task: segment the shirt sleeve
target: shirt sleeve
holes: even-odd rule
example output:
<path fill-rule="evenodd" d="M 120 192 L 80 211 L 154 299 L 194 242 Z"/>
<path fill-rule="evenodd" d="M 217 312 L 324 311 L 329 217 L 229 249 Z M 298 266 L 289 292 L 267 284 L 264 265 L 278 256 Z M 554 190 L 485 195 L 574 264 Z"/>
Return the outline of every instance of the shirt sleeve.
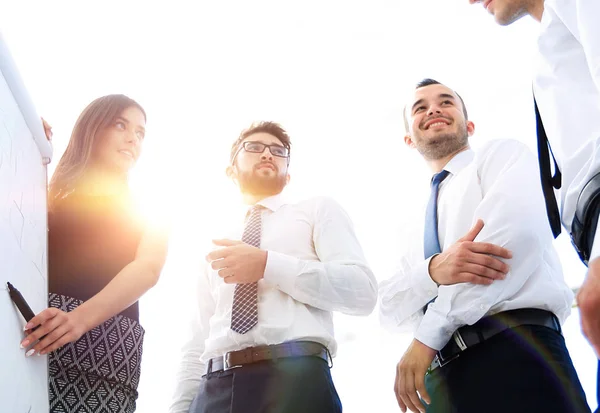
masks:
<path fill-rule="evenodd" d="M 392 277 L 380 283 L 379 288 L 379 318 L 383 327 L 394 332 L 414 331 L 423 317 L 423 308 L 437 295 L 438 287 L 429 274 L 429 264 L 433 256 L 412 266 L 409 262 L 410 252 L 401 255 L 399 266 Z"/>
<path fill-rule="evenodd" d="M 598 92 L 600 95 L 600 26 L 597 19 L 600 15 L 600 2 L 596 0 L 575 0 L 575 10 L 576 21 L 569 29 L 580 43 L 584 51 L 590 74 Z M 591 253 L 590 260 L 600 255 L 600 234 L 596 231 Z M 592 165 L 596 165 L 595 172 L 590 175 L 590 177 L 600 171 L 600 152 L 596 151 L 591 154 L 592 158 Z M 560 7 L 573 7 L 573 3 L 566 1 L 562 1 Z M 593 138 L 600 139 L 600 137 L 594 137 Z"/>
<path fill-rule="evenodd" d="M 600 15 L 600 3 L 596 0 L 575 0 L 576 16 L 576 28 L 569 28 L 583 47 L 590 73 L 598 91 L 600 91 L 600 25 L 598 25 L 598 18 Z M 562 7 L 573 7 L 570 1 L 563 1 Z"/>
<path fill-rule="evenodd" d="M 196 310 L 190 318 L 187 340 L 182 348 L 182 358 L 176 376 L 175 392 L 169 409 L 169 413 L 187 413 L 192 402 L 198 390 L 201 378 L 204 374 L 206 365 L 199 360 L 204 351 L 205 347 L 205 341 L 208 337 L 210 328 L 209 324 L 211 316 L 214 314 L 216 305 L 210 291 L 210 286 L 205 264 L 201 273 L 198 279 L 196 293 L 197 297 Z"/>
<path fill-rule="evenodd" d="M 493 305 L 509 299 L 519 291 L 529 277 L 543 261 L 542 256 L 552 243 L 552 236 L 546 214 L 536 159 L 525 146 L 515 141 L 499 141 L 491 145 L 479 162 L 478 170 L 481 182 L 482 200 L 476 209 L 473 219 L 481 218 L 485 226 L 474 241 L 492 243 L 508 249 L 513 252 L 513 258 L 505 261 L 511 268 L 504 280 L 498 280 L 488 286 L 465 283 L 439 287 L 437 299 L 428 309 L 415 335 L 416 339 L 433 349 L 440 350 L 460 326 L 473 324 L 486 315 Z"/>
<path fill-rule="evenodd" d="M 327 311 L 337 311 L 352 315 L 367 315 L 371 313 L 377 301 L 377 282 L 365 259 L 362 249 L 355 234 L 351 220 L 339 204 L 328 198 L 322 198 L 316 206 L 313 234 L 314 249 L 320 261 L 302 259 L 269 250 L 264 276 L 265 280 L 275 285 L 283 292 L 303 303 Z"/>

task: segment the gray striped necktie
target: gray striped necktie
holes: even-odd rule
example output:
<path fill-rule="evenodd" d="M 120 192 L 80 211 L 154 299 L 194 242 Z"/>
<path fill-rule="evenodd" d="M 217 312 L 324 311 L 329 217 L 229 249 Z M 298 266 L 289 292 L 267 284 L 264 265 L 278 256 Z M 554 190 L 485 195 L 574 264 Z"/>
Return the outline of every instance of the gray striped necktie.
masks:
<path fill-rule="evenodd" d="M 257 282 L 242 284 L 236 284 L 233 298 L 231 322 L 231 329 L 240 334 L 244 334 L 254 327 L 258 321 L 257 296 Z M 247 220 L 242 237 L 242 241 L 255 247 L 260 248 L 261 238 L 261 213 L 264 208 L 259 205 L 254 205 L 250 211 L 250 214 Z"/>

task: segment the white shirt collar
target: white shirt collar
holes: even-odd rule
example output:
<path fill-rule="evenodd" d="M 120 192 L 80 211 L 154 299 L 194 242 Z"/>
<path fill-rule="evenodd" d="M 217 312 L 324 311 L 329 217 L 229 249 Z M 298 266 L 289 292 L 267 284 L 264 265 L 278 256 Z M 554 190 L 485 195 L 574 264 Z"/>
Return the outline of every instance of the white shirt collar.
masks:
<path fill-rule="evenodd" d="M 458 173 L 472 162 L 474 158 L 474 151 L 469 148 L 454 156 L 445 166 L 443 169 L 448 171 L 453 175 L 459 174 Z"/>
<path fill-rule="evenodd" d="M 262 206 L 268 209 L 273 212 L 276 212 L 279 208 L 287 203 L 287 200 L 283 193 L 281 193 L 268 197 L 258 202 L 257 204 Z"/>

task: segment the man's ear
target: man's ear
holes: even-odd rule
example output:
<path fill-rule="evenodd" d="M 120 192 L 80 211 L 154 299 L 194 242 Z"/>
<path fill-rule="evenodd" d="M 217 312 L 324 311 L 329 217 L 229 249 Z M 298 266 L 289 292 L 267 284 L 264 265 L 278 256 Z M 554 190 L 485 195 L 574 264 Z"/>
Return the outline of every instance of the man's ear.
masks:
<path fill-rule="evenodd" d="M 226 176 L 236 185 L 238 185 L 237 173 L 237 169 L 235 166 L 231 165 L 227 167 L 225 171 L 226 172 Z"/>
<path fill-rule="evenodd" d="M 415 148 L 415 145 L 412 139 L 412 137 L 408 134 L 404 136 L 404 140 L 405 144 L 411 148 Z"/>
<path fill-rule="evenodd" d="M 236 166 L 228 165 L 225 171 L 227 177 L 231 179 L 235 182 L 237 181 L 237 171 L 235 167 Z"/>
<path fill-rule="evenodd" d="M 475 124 L 471 121 L 467 121 L 466 125 L 468 134 L 469 138 L 470 137 L 474 134 L 475 130 Z"/>

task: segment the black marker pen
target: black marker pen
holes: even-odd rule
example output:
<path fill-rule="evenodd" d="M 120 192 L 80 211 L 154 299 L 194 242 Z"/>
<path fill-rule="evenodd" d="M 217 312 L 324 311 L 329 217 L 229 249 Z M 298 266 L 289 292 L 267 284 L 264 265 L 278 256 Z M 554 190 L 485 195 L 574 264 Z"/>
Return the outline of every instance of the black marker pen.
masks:
<path fill-rule="evenodd" d="M 25 300 L 21 293 L 9 282 L 7 282 L 8 289 L 11 299 L 15 304 L 22 315 L 26 322 L 29 322 L 35 315 L 30 307 Z"/>

